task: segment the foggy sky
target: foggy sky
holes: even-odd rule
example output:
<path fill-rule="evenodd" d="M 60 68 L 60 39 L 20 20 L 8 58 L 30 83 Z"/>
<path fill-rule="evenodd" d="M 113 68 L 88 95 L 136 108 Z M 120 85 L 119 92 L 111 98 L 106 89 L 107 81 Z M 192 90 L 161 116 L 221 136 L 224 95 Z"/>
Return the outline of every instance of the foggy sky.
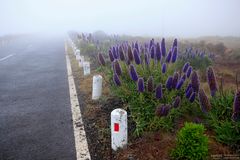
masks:
<path fill-rule="evenodd" d="M 240 36 L 240 0 L 144 0 L 146 1 L 140 0 L 0 0 L 0 35 L 7 34 L 37 32 L 49 31 L 50 32 L 64 32 L 70 30 L 76 30 L 86 32 L 92 32 L 98 30 L 102 30 L 108 33 L 155 36 L 171 36 L 194 37 L 211 35 L 212 36 L 218 35 L 223 36 Z"/>

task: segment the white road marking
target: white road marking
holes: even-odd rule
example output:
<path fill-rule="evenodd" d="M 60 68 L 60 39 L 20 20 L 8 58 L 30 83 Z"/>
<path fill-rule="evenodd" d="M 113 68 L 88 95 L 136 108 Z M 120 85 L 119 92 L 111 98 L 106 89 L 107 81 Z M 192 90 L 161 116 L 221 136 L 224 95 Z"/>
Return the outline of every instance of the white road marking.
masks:
<path fill-rule="evenodd" d="M 0 59 L 0 61 L 3 61 L 13 56 L 14 56 L 14 54 L 10 54 L 12 55 L 9 55 Z"/>
<path fill-rule="evenodd" d="M 90 160 L 90 154 L 89 152 L 87 140 L 83 122 L 78 99 L 74 81 L 71 68 L 70 60 L 68 55 L 66 50 L 66 59 L 68 76 L 69 87 L 70 97 L 71 106 L 73 125 L 75 141 L 76 155 L 77 160 Z M 66 45 L 65 43 L 65 47 L 68 47 Z M 66 48 L 64 49 L 67 50 Z"/>

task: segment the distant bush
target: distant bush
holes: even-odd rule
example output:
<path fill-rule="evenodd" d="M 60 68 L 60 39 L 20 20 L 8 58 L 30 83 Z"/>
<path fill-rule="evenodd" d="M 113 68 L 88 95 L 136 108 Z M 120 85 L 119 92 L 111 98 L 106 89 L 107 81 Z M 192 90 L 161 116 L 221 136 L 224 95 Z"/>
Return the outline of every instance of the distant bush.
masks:
<path fill-rule="evenodd" d="M 177 134 L 177 140 L 175 149 L 171 152 L 172 159 L 173 158 L 179 160 L 203 160 L 207 159 L 208 153 L 208 138 L 204 133 L 205 130 L 203 125 L 201 124 L 187 123 L 186 122 L 184 126 Z"/>

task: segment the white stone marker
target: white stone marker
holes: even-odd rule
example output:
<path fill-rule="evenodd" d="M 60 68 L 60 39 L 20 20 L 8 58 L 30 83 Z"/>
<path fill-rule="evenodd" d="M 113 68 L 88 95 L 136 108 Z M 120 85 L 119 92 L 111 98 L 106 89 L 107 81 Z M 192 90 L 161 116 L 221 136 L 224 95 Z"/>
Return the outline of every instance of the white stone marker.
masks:
<path fill-rule="evenodd" d="M 79 67 L 83 67 L 84 57 L 85 56 L 80 56 L 79 63 Z"/>
<path fill-rule="evenodd" d="M 90 73 L 90 62 L 85 62 L 87 61 L 83 62 L 83 66 L 84 76 L 91 74 Z"/>
<path fill-rule="evenodd" d="M 75 50 L 75 55 L 78 56 L 80 56 L 80 50 L 78 49 Z"/>
<path fill-rule="evenodd" d="M 92 99 L 95 100 L 99 99 L 101 97 L 102 93 L 102 76 L 100 75 L 97 75 L 93 76 L 92 91 Z"/>
<path fill-rule="evenodd" d="M 128 137 L 127 120 L 127 112 L 124 110 L 119 108 L 114 110 L 111 113 L 111 145 L 112 149 L 116 151 L 118 148 L 122 148 L 126 146 L 127 145 Z"/>

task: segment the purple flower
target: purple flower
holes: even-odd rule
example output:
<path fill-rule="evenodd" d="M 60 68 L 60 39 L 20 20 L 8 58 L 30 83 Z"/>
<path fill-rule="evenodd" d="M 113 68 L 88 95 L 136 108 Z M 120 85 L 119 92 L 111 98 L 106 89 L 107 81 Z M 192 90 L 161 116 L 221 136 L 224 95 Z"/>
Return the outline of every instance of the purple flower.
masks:
<path fill-rule="evenodd" d="M 209 67 L 207 71 L 207 75 L 208 83 L 211 93 L 212 98 L 214 96 L 215 96 L 216 91 L 218 90 L 217 87 L 217 82 L 215 76 L 214 71 L 212 67 Z"/>
<path fill-rule="evenodd" d="M 153 45 L 150 50 L 150 53 L 151 59 L 154 59 L 155 55 L 155 47 Z"/>
<path fill-rule="evenodd" d="M 173 77 L 171 76 L 170 75 L 166 81 L 166 88 L 169 90 L 171 90 L 172 86 L 172 83 Z"/>
<path fill-rule="evenodd" d="M 162 99 L 163 95 L 162 90 L 162 84 L 160 83 L 156 88 L 156 98 L 158 99 Z"/>
<path fill-rule="evenodd" d="M 172 88 L 175 89 L 177 85 L 179 77 L 179 76 L 178 72 L 175 72 L 173 76 L 172 84 Z"/>
<path fill-rule="evenodd" d="M 189 66 L 187 72 L 187 77 L 189 78 L 191 76 L 192 68 L 193 67 Z"/>
<path fill-rule="evenodd" d="M 128 47 L 128 53 L 127 51 L 128 55 L 128 59 L 130 62 L 133 61 L 134 57 L 133 59 L 133 55 L 132 50 L 130 44 Z"/>
<path fill-rule="evenodd" d="M 189 99 L 193 92 L 193 89 L 191 88 L 187 90 L 186 91 L 186 98 Z M 195 100 L 195 97 L 194 98 Z M 193 101 L 194 101 L 194 100 L 193 99 Z"/>
<path fill-rule="evenodd" d="M 111 49 L 109 51 L 109 57 L 111 62 L 115 61 L 114 60 L 114 57 Z"/>
<path fill-rule="evenodd" d="M 177 39 L 174 39 L 173 45 L 172 47 L 174 50 L 174 47 L 177 47 Z"/>
<path fill-rule="evenodd" d="M 157 43 L 156 48 L 156 58 L 159 62 L 161 59 L 161 52 L 160 45 L 161 44 Z"/>
<path fill-rule="evenodd" d="M 153 78 L 154 77 L 150 76 L 147 81 L 147 88 L 148 92 L 153 92 L 154 88 L 154 83 Z"/>
<path fill-rule="evenodd" d="M 104 66 L 106 64 L 105 61 L 104 57 L 103 57 L 102 53 L 98 53 L 98 60 L 100 64 Z"/>
<path fill-rule="evenodd" d="M 193 92 L 190 96 L 189 100 L 192 104 L 194 101 L 196 96 L 196 92 Z"/>
<path fill-rule="evenodd" d="M 182 79 L 185 81 L 186 79 L 186 74 L 183 74 L 181 78 Z"/>
<path fill-rule="evenodd" d="M 139 46 L 137 42 L 134 44 L 134 48 L 137 49 L 137 50 L 139 54 Z"/>
<path fill-rule="evenodd" d="M 178 51 L 177 47 L 174 47 L 172 55 L 172 63 L 175 63 L 177 59 Z"/>
<path fill-rule="evenodd" d="M 122 46 L 119 47 L 119 52 L 120 60 L 124 61 L 125 59 L 124 51 L 123 50 Z"/>
<path fill-rule="evenodd" d="M 163 38 L 161 42 L 161 50 L 162 56 L 164 56 L 165 58 L 166 54 L 166 50 L 165 43 L 165 39 Z"/>
<path fill-rule="evenodd" d="M 118 55 L 115 47 L 112 47 L 112 51 L 114 59 L 118 59 Z"/>
<path fill-rule="evenodd" d="M 162 68 L 162 73 L 166 73 L 167 66 L 166 63 L 163 63 Z"/>
<path fill-rule="evenodd" d="M 194 92 L 198 92 L 199 90 L 200 83 L 197 72 L 195 71 L 194 70 L 191 77 L 191 81 L 192 87 L 194 91 Z"/>
<path fill-rule="evenodd" d="M 151 50 L 152 45 L 153 47 L 154 45 L 154 39 L 151 39 L 150 42 L 149 46 Z"/>
<path fill-rule="evenodd" d="M 114 84 L 118 86 L 121 86 L 121 82 L 118 75 L 115 73 L 114 72 L 113 78 Z"/>
<path fill-rule="evenodd" d="M 180 79 L 177 84 L 176 87 L 177 90 L 180 90 L 184 82 L 184 79 Z"/>
<path fill-rule="evenodd" d="M 232 118 L 234 121 L 239 121 L 240 119 L 240 90 L 238 91 L 236 91 L 234 99 L 233 107 L 233 111 Z"/>
<path fill-rule="evenodd" d="M 137 86 L 138 88 L 138 92 L 144 92 L 144 82 L 143 78 L 138 78 Z"/>
<path fill-rule="evenodd" d="M 138 79 L 138 75 L 134 66 L 135 65 L 130 64 L 129 72 L 130 76 L 133 81 L 137 81 Z"/>
<path fill-rule="evenodd" d="M 170 62 L 172 55 L 172 51 L 170 49 L 169 51 L 165 61 L 168 63 Z"/>
<path fill-rule="evenodd" d="M 205 113 L 209 111 L 211 109 L 211 105 L 209 100 L 203 89 L 200 89 L 198 94 L 200 106 L 202 111 Z"/>
<path fill-rule="evenodd" d="M 190 66 L 189 62 L 186 62 L 183 67 L 182 70 L 185 74 L 186 72 L 187 71 L 189 66 Z"/>
<path fill-rule="evenodd" d="M 181 100 L 180 96 L 177 96 L 174 101 L 172 106 L 175 108 L 179 107 L 180 106 Z"/>
<path fill-rule="evenodd" d="M 135 63 L 138 65 L 141 64 L 141 60 L 138 52 L 137 49 L 134 49 L 133 51 Z"/>
<path fill-rule="evenodd" d="M 155 115 L 159 117 L 166 116 L 167 116 L 171 108 L 171 106 L 169 105 L 160 105 L 162 106 L 158 106 L 155 111 Z"/>
<path fill-rule="evenodd" d="M 191 87 L 192 89 L 192 85 L 193 84 L 189 83 L 186 89 L 185 93 L 187 93 L 188 92 Z"/>
<path fill-rule="evenodd" d="M 122 74 L 122 70 L 120 65 L 118 61 L 119 60 L 116 60 L 112 63 L 114 63 L 114 69 L 115 73 L 119 76 Z"/>
<path fill-rule="evenodd" d="M 149 59 L 149 55 L 148 54 L 144 54 L 145 64 L 147 66 L 149 66 L 149 62 L 150 64 Z"/>

